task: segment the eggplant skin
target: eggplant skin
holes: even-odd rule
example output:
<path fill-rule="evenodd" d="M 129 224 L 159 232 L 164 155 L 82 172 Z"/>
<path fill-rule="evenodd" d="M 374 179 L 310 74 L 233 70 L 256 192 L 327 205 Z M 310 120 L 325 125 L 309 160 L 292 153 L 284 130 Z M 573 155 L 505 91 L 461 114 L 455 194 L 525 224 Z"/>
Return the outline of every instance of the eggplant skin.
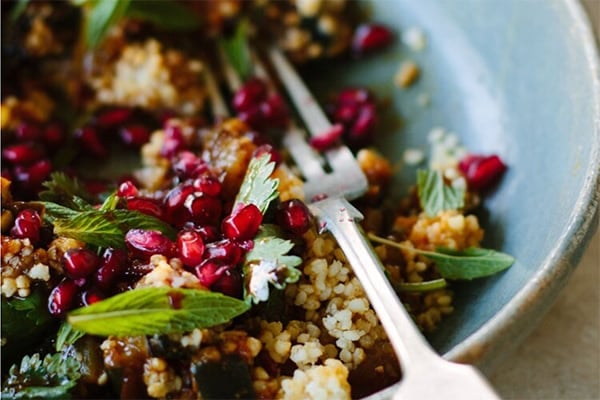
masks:
<path fill-rule="evenodd" d="M 219 399 L 255 399 L 256 397 L 253 388 L 249 365 L 238 356 L 232 355 L 222 357 L 221 361 L 196 362 L 191 364 L 191 372 L 196 381 L 197 386 L 202 398 Z"/>

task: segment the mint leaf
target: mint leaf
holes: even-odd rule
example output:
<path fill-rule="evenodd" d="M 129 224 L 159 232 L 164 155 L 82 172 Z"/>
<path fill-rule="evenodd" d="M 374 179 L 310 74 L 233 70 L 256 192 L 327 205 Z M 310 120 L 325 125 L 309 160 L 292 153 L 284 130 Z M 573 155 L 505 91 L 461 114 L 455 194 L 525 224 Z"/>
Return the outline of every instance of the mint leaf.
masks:
<path fill-rule="evenodd" d="M 73 178 L 68 176 L 62 172 L 54 172 L 50 175 L 50 179 L 46 181 L 41 185 L 46 188 L 38 194 L 41 201 L 56 203 L 80 211 L 87 209 L 92 209 L 90 203 L 94 201 L 93 196 L 89 194 L 82 184 L 77 178 Z"/>
<path fill-rule="evenodd" d="M 248 310 L 249 306 L 242 301 L 219 293 L 202 290 L 190 289 L 177 289 L 166 287 L 148 287 L 124 292 L 86 307 L 80 308 L 69 313 L 67 317 L 67 322 L 77 329 L 90 334 L 104 336 L 112 335 L 119 336 L 128 336 L 162 334 L 190 331 L 196 328 L 204 328 L 225 323 Z"/>
<path fill-rule="evenodd" d="M 177 231 L 170 225 L 155 217 L 135 211 L 118 209 L 106 214 L 106 217 L 115 222 L 120 228 L 124 236 L 125 233 L 130 229 L 135 229 L 156 230 L 161 232 L 174 241 L 177 235 Z"/>
<path fill-rule="evenodd" d="M 117 195 L 116 191 L 112 193 L 105 199 L 99 210 L 102 211 L 110 211 L 115 210 L 118 204 L 120 199 Z"/>
<path fill-rule="evenodd" d="M 58 330 L 56 339 L 55 348 L 57 352 L 62 351 L 64 347 L 72 345 L 79 339 L 85 335 L 85 333 L 74 328 L 69 324 L 67 322 L 63 322 Z"/>
<path fill-rule="evenodd" d="M 230 37 L 220 39 L 220 46 L 224 51 L 227 58 L 243 81 L 247 79 L 250 75 L 252 70 L 252 63 L 248 47 L 247 38 L 248 25 L 247 21 L 243 20 L 238 23 L 234 34 Z"/>
<path fill-rule="evenodd" d="M 116 23 L 119 19 L 123 17 L 130 4 L 130 0 L 102 0 L 100 1 L 89 1 L 84 4 L 88 9 L 86 10 L 85 27 L 85 37 L 87 46 L 94 49 L 102 40 L 112 25 Z"/>
<path fill-rule="evenodd" d="M 262 301 L 266 301 L 269 297 L 269 283 L 278 289 L 283 289 L 287 283 L 292 283 L 297 281 L 301 274 L 300 270 L 294 268 L 302 263 L 301 257 L 286 254 L 294 247 L 292 242 L 273 235 L 273 228 L 263 226 L 254 240 L 254 247 L 246 254 L 245 261 L 243 268 L 245 300 L 249 303 L 251 302 L 258 303 Z"/>
<path fill-rule="evenodd" d="M 234 204 L 242 203 L 247 205 L 251 203 L 257 206 L 263 214 L 264 214 L 272 200 L 276 199 L 279 195 L 277 190 L 280 180 L 271 178 L 271 175 L 275 168 L 275 163 L 270 161 L 270 154 L 263 154 L 262 156 L 253 158 L 250 162 L 238 194 L 235 199 Z"/>
<path fill-rule="evenodd" d="M 201 24 L 197 16 L 187 7 L 180 3 L 174 1 L 136 0 L 131 2 L 126 12 L 126 16 L 134 18 L 148 21 L 167 30 L 180 31 L 192 30 L 198 28 Z"/>
<path fill-rule="evenodd" d="M 440 247 L 433 251 L 422 250 L 386 239 L 370 233 L 368 234 L 369 240 L 405 250 L 412 251 L 429 259 L 434 262 L 441 276 L 446 279 L 455 280 L 469 280 L 489 276 L 508 268 L 514 263 L 515 259 L 510 255 L 490 249 L 472 247 L 461 251 Z"/>
<path fill-rule="evenodd" d="M 440 171 L 424 170 L 419 170 L 417 173 L 417 184 L 419 200 L 422 207 L 426 214 L 431 217 L 436 216 L 439 212 L 449 210 L 454 210 L 462 208 L 464 204 L 464 191 L 447 185 L 444 182 Z"/>

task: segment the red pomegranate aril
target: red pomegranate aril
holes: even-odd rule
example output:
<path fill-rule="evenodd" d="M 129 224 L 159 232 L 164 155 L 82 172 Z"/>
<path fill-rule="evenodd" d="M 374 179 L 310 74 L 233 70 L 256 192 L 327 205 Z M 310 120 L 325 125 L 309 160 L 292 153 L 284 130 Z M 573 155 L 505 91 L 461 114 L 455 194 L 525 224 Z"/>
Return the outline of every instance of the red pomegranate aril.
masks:
<path fill-rule="evenodd" d="M 101 259 L 92 250 L 85 248 L 75 248 L 67 251 L 63 256 L 63 263 L 66 275 L 70 278 L 75 280 L 78 279 L 85 278 L 98 269 L 100 265 Z"/>
<path fill-rule="evenodd" d="M 117 126 L 122 124 L 128 121 L 132 115 L 132 109 L 126 108 L 111 108 L 113 109 L 103 110 L 96 118 L 96 123 L 100 126 L 105 128 Z"/>
<path fill-rule="evenodd" d="M 40 238 L 40 231 L 42 222 L 39 213 L 32 209 L 24 209 L 19 212 L 15 218 L 13 227 L 11 229 L 10 234 L 14 237 L 23 239 L 27 238 L 34 244 L 38 242 Z"/>
<path fill-rule="evenodd" d="M 236 209 L 235 208 L 233 213 L 228 216 L 222 221 L 221 230 L 226 237 L 232 240 L 244 240 L 253 239 L 257 232 L 262 222 L 263 216 L 259 208 L 253 204 L 248 204 Z"/>
<path fill-rule="evenodd" d="M 28 141 L 35 141 L 41 138 L 41 130 L 39 126 L 34 124 L 28 123 L 21 123 L 17 128 L 15 133 L 16 135 L 16 139 L 21 142 Z"/>
<path fill-rule="evenodd" d="M 225 271 L 232 268 L 231 266 L 223 264 L 222 262 L 213 260 L 204 260 L 200 265 L 196 266 L 195 271 L 196 275 L 200 281 L 201 284 L 208 288 L 209 288 L 223 275 Z"/>
<path fill-rule="evenodd" d="M 204 225 L 206 226 L 191 226 L 190 229 L 192 229 L 200 234 L 203 241 L 205 243 L 213 242 L 217 240 L 219 236 L 219 232 L 218 232 L 217 228 L 214 227 L 209 225 Z"/>
<path fill-rule="evenodd" d="M 280 203 L 277 209 L 276 218 L 279 225 L 284 229 L 298 235 L 304 234 L 311 226 L 311 215 L 309 210 L 305 203 L 297 199 L 292 199 Z"/>
<path fill-rule="evenodd" d="M 226 269 L 216 281 L 210 287 L 212 291 L 219 292 L 231 297 L 240 298 L 242 297 L 242 278 L 240 272 L 234 269 Z"/>
<path fill-rule="evenodd" d="M 36 145 L 32 142 L 25 143 L 21 143 L 8 146 L 2 149 L 2 159 L 8 162 L 19 165 L 27 165 L 38 160 L 44 156 L 44 152 L 42 148 Z"/>
<path fill-rule="evenodd" d="M 289 118 L 288 112 L 284 102 L 280 95 L 276 94 L 273 94 L 265 101 L 260 104 L 261 113 L 265 122 L 269 127 L 284 128 L 287 126 Z"/>
<path fill-rule="evenodd" d="M 172 157 L 176 154 L 181 150 L 185 148 L 185 143 L 181 127 L 175 124 L 167 122 L 164 130 L 164 139 L 160 153 L 163 156 L 168 158 Z"/>
<path fill-rule="evenodd" d="M 136 229 L 130 229 L 125 236 L 125 242 L 132 256 L 144 260 L 148 260 L 152 255 L 157 254 L 163 255 L 168 258 L 172 257 L 175 253 L 175 244 L 161 232 L 152 230 Z"/>
<path fill-rule="evenodd" d="M 265 144 L 258 146 L 254 151 L 252 156 L 256 158 L 261 156 L 264 154 L 269 154 L 270 158 L 270 162 L 274 162 L 277 167 L 282 161 L 282 157 L 280 153 L 273 146 L 269 144 Z"/>
<path fill-rule="evenodd" d="M 364 147 L 371 144 L 374 136 L 377 119 L 375 107 L 372 105 L 363 105 L 360 110 L 357 117 L 348 134 L 348 139 L 349 145 L 355 148 Z"/>
<path fill-rule="evenodd" d="M 185 202 L 185 207 L 189 212 L 193 222 L 199 225 L 216 225 L 221 218 L 222 206 L 221 201 L 217 198 L 201 193 L 197 192 L 187 198 Z"/>
<path fill-rule="evenodd" d="M 352 49 L 357 54 L 362 54 L 383 48 L 390 44 L 393 38 L 393 35 L 391 30 L 385 26 L 378 24 L 364 24 L 357 28 L 354 34 L 352 42 Z"/>
<path fill-rule="evenodd" d="M 137 211 L 141 213 L 155 217 L 162 220 L 165 219 L 165 214 L 161 204 L 160 200 L 157 200 L 149 198 L 128 198 L 127 201 L 127 209 L 131 211 Z"/>
<path fill-rule="evenodd" d="M 210 175 L 202 175 L 193 181 L 193 187 L 198 191 L 204 194 L 209 196 L 216 197 L 221 193 L 222 185 L 220 181 L 216 178 Z"/>
<path fill-rule="evenodd" d="M 193 267 L 199 264 L 204 260 L 203 256 L 205 247 L 202 236 L 201 234 L 193 230 L 189 230 L 185 231 L 181 231 L 178 235 L 176 244 L 179 257 L 186 266 Z"/>
<path fill-rule="evenodd" d="M 191 219 L 191 212 L 185 206 L 186 199 L 194 193 L 195 189 L 191 184 L 181 184 L 176 186 L 168 192 L 163 201 L 167 218 L 172 223 L 177 226 L 182 226 Z"/>
<path fill-rule="evenodd" d="M 261 79 L 254 78 L 247 81 L 235 94 L 232 103 L 235 110 L 239 112 L 247 110 L 251 106 L 260 102 L 265 99 L 267 91 L 266 85 Z"/>
<path fill-rule="evenodd" d="M 100 266 L 97 270 L 94 277 L 94 281 L 98 286 L 104 290 L 111 290 L 114 282 L 124 273 L 127 266 L 127 254 L 124 250 L 111 248 L 106 248 L 103 254 L 103 260 Z"/>
<path fill-rule="evenodd" d="M 150 137 L 150 133 L 148 129 L 144 125 L 138 124 L 124 126 L 120 131 L 120 135 L 123 142 L 125 145 L 133 147 L 139 147 L 148 142 Z"/>
<path fill-rule="evenodd" d="M 51 123 L 45 127 L 43 131 L 43 140 L 46 145 L 51 149 L 55 149 L 63 143 L 65 139 L 64 127 L 58 123 Z"/>
<path fill-rule="evenodd" d="M 226 263 L 231 265 L 235 265 L 240 262 L 243 255 L 243 250 L 235 243 L 228 239 L 224 239 L 218 242 L 207 243 L 205 247 L 204 258 L 211 260 L 219 260 Z"/>
<path fill-rule="evenodd" d="M 357 117 L 360 106 L 361 105 L 353 103 L 354 104 L 343 104 L 337 107 L 333 113 L 332 117 L 333 121 L 347 125 L 351 124 Z"/>
<path fill-rule="evenodd" d="M 42 182 L 48 178 L 52 171 L 52 165 L 50 159 L 42 159 L 29 166 L 16 166 L 13 171 L 13 176 L 15 180 L 20 182 L 24 187 L 30 190 L 35 191 L 39 189 Z"/>
<path fill-rule="evenodd" d="M 465 176 L 469 188 L 474 190 L 481 191 L 489 188 L 499 180 L 507 168 L 503 161 L 496 155 L 485 156 L 479 155 L 468 155 L 459 162 L 459 169 Z"/>
<path fill-rule="evenodd" d="M 138 192 L 138 190 L 135 184 L 130 180 L 124 180 L 119 186 L 117 190 L 117 196 L 122 197 L 128 198 L 129 197 L 133 197 L 137 196 Z"/>
<path fill-rule="evenodd" d="M 65 279 L 54 288 L 51 292 L 48 299 L 48 309 L 51 315 L 56 316 L 61 316 L 71 309 L 75 302 L 79 289 L 77 285 L 71 280 Z"/>
<path fill-rule="evenodd" d="M 104 299 L 104 295 L 98 291 L 93 289 L 88 289 L 81 294 L 81 301 L 83 306 L 88 306 L 98 302 Z"/>
<path fill-rule="evenodd" d="M 309 144 L 318 151 L 324 151 L 329 149 L 333 147 L 338 144 L 341 137 L 344 131 L 342 124 L 335 124 L 329 130 L 322 133 L 316 136 L 310 137 Z"/>
<path fill-rule="evenodd" d="M 270 144 L 270 141 L 268 137 L 256 131 L 251 130 L 246 132 L 245 131 L 244 136 L 245 136 L 251 140 L 255 145 L 259 146 L 265 144 Z"/>
<path fill-rule="evenodd" d="M 108 155 L 108 150 L 106 146 L 102 141 L 98 132 L 94 127 L 86 126 L 79 129 L 75 131 L 75 137 L 85 151 L 97 158 L 106 158 Z"/>
<path fill-rule="evenodd" d="M 107 192 L 108 188 L 108 183 L 106 180 L 102 179 L 89 179 L 85 181 L 84 180 L 84 184 L 86 191 L 95 196 Z"/>
<path fill-rule="evenodd" d="M 185 179 L 194 179 L 199 175 L 208 171 L 208 167 L 205 162 L 193 153 L 189 151 L 180 151 L 172 162 L 172 169 L 180 178 Z"/>
<path fill-rule="evenodd" d="M 238 113 L 237 117 L 249 126 L 254 129 L 259 130 L 263 130 L 265 123 L 260 105 L 261 104 L 255 104 Z"/>
<path fill-rule="evenodd" d="M 352 87 L 341 90 L 338 95 L 337 94 L 336 103 L 340 105 L 352 105 L 361 104 L 373 101 L 373 97 L 370 91 L 364 88 L 359 88 Z"/>

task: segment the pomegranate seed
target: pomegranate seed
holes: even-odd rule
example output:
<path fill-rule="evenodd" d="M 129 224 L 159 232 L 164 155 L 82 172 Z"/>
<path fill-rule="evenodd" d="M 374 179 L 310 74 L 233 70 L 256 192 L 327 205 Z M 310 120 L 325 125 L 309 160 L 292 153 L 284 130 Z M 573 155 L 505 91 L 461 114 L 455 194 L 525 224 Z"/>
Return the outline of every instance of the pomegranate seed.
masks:
<path fill-rule="evenodd" d="M 268 138 L 264 135 L 256 131 L 251 130 L 244 133 L 244 135 L 252 141 L 252 143 L 258 146 L 265 144 L 271 144 Z"/>
<path fill-rule="evenodd" d="M 238 112 L 238 118 L 249 126 L 254 129 L 261 130 L 264 128 L 264 122 L 263 114 L 261 110 L 260 104 L 255 104 L 242 111 Z"/>
<path fill-rule="evenodd" d="M 102 159 L 108 157 L 108 150 L 106 146 L 102 141 L 96 129 L 90 126 L 86 126 L 75 131 L 75 137 L 82 147 L 87 152 L 95 157 Z"/>
<path fill-rule="evenodd" d="M 467 155 L 464 159 L 460 161 L 459 166 L 460 171 L 465 175 L 469 188 L 479 191 L 482 191 L 490 187 L 499 180 L 507 168 L 499 156 L 495 155 L 488 156 L 476 155 Z"/>
<path fill-rule="evenodd" d="M 260 104 L 260 109 L 266 125 L 267 123 L 269 127 L 281 128 L 285 128 L 288 124 L 289 116 L 287 109 L 283 100 L 281 96 L 277 94 L 273 94 L 265 101 Z"/>
<path fill-rule="evenodd" d="M 361 104 L 369 102 L 373 102 L 373 98 L 372 94 L 369 90 L 364 88 L 360 88 L 350 87 L 342 90 L 338 95 L 336 101 L 340 105 L 350 105 Z"/>
<path fill-rule="evenodd" d="M 285 201 L 279 204 L 276 214 L 276 218 L 279 225 L 284 229 L 297 235 L 301 235 L 309 229 L 311 224 L 311 215 L 307 206 L 301 200 L 295 199 Z"/>
<path fill-rule="evenodd" d="M 193 267 L 201 263 L 203 259 L 203 255 L 205 247 L 201 233 L 191 230 L 186 231 L 181 231 L 178 235 L 176 244 L 179 257 L 186 266 Z"/>
<path fill-rule="evenodd" d="M 319 151 L 324 151 L 329 149 L 339 143 L 339 140 L 343 133 L 343 126 L 340 124 L 335 124 L 329 130 L 322 133 L 316 136 L 310 137 L 309 143 L 312 147 Z"/>
<path fill-rule="evenodd" d="M 127 209 L 131 211 L 137 211 L 141 213 L 155 217 L 162 220 L 165 219 L 165 214 L 159 200 L 148 198 L 129 198 L 127 201 Z"/>
<path fill-rule="evenodd" d="M 356 148 L 364 147 L 372 143 L 375 130 L 375 126 L 377 121 L 375 106 L 370 104 L 368 104 L 361 107 L 357 117 L 348 134 L 348 142 L 351 147 Z"/>
<path fill-rule="evenodd" d="M 227 270 L 232 268 L 231 266 L 222 264 L 221 262 L 213 260 L 205 260 L 199 265 L 195 268 L 195 272 L 201 284 L 208 288 L 210 288 Z"/>
<path fill-rule="evenodd" d="M 88 306 L 98 302 L 104 299 L 105 298 L 103 294 L 98 291 L 93 289 L 91 289 L 84 291 L 81 295 L 81 302 L 83 306 Z"/>
<path fill-rule="evenodd" d="M 172 168 L 175 173 L 182 179 L 194 179 L 199 175 L 208 171 L 208 167 L 205 162 L 193 153 L 189 151 L 180 151 L 175 159 L 172 163 Z"/>
<path fill-rule="evenodd" d="M 220 181 L 216 178 L 212 176 L 208 175 L 203 175 L 193 181 L 193 187 L 198 191 L 204 194 L 209 196 L 216 197 L 221 193 L 222 186 Z"/>
<path fill-rule="evenodd" d="M 133 197 L 137 196 L 138 192 L 138 190 L 134 183 L 130 180 L 124 180 L 119 186 L 117 192 L 117 196 L 122 197 L 128 198 L 129 197 Z"/>
<path fill-rule="evenodd" d="M 171 123 L 167 123 L 164 132 L 164 140 L 160 152 L 161 156 L 169 158 L 174 156 L 179 151 L 185 148 L 185 143 L 182 131 L 180 126 Z"/>
<path fill-rule="evenodd" d="M 282 162 L 282 158 L 281 153 L 275 149 L 272 145 L 268 144 L 264 144 L 259 146 L 255 149 L 253 153 L 253 157 L 257 158 L 265 154 L 269 154 L 270 158 L 269 162 L 274 162 L 276 166 Z"/>
<path fill-rule="evenodd" d="M 167 217 L 169 221 L 177 226 L 183 226 L 191 217 L 191 213 L 185 206 L 186 199 L 193 194 L 195 190 L 193 186 L 189 184 L 181 184 L 176 186 L 168 192 L 163 201 Z"/>
<path fill-rule="evenodd" d="M 332 115 L 333 121 L 346 125 L 350 125 L 356 118 L 358 114 L 359 108 L 360 110 L 360 105 L 356 103 L 352 103 L 348 104 L 343 104 L 336 108 L 335 109 Z"/>
<path fill-rule="evenodd" d="M 112 285 L 116 280 L 119 277 L 124 273 L 127 266 L 127 253 L 121 249 L 106 248 L 103 254 L 103 260 L 100 266 L 97 270 L 94 277 L 94 282 L 101 288 L 105 290 L 111 289 Z"/>
<path fill-rule="evenodd" d="M 267 91 L 266 85 L 261 79 L 254 78 L 247 81 L 235 94 L 232 103 L 235 110 L 239 112 L 247 110 L 251 106 L 260 102 L 265 99 Z"/>
<path fill-rule="evenodd" d="M 218 260 L 231 265 L 235 265 L 241 261 L 243 254 L 243 250 L 235 243 L 228 239 L 223 239 L 223 240 L 206 244 L 205 249 L 204 258 L 211 260 Z"/>
<path fill-rule="evenodd" d="M 201 237 L 204 243 L 213 242 L 217 240 L 219 234 L 216 228 L 212 226 L 208 225 L 204 225 L 206 226 L 196 227 L 194 226 L 192 229 L 200 234 Z"/>
<path fill-rule="evenodd" d="M 100 112 L 96 118 L 96 121 L 98 125 L 104 128 L 112 127 L 120 125 L 124 123 L 129 120 L 132 114 L 132 110 L 127 108 L 111 108 L 113 109 L 104 110 Z"/>
<path fill-rule="evenodd" d="M 28 123 L 20 123 L 16 130 L 16 139 L 21 142 L 26 141 L 34 141 L 38 140 L 41 136 L 41 129 L 36 125 Z"/>
<path fill-rule="evenodd" d="M 125 242 L 133 257 L 144 260 L 148 260 L 153 254 L 161 254 L 168 258 L 172 257 L 175 252 L 175 244 L 170 240 L 161 232 L 152 230 L 136 229 L 130 229 L 125 236 Z"/>
<path fill-rule="evenodd" d="M 58 123 L 51 123 L 44 128 L 43 135 L 43 140 L 46 145 L 53 149 L 55 149 L 63 143 L 65 139 L 64 129 L 62 125 Z"/>
<path fill-rule="evenodd" d="M 92 251 L 86 248 L 74 248 L 76 249 L 71 249 L 64 253 L 63 258 L 63 264 L 65 268 L 65 272 L 68 277 L 75 280 L 76 279 L 86 278 L 100 266 L 101 259 Z"/>
<path fill-rule="evenodd" d="M 65 279 L 54 288 L 49 295 L 48 304 L 48 309 L 51 315 L 56 316 L 60 316 L 70 310 L 74 304 L 79 288 L 72 280 Z"/>
<path fill-rule="evenodd" d="M 108 183 L 106 180 L 98 179 L 89 179 L 84 182 L 84 184 L 86 191 L 93 195 L 99 195 L 105 192 L 107 192 Z"/>
<path fill-rule="evenodd" d="M 191 216 L 191 220 L 198 225 L 213 225 L 217 224 L 221 217 L 222 209 L 222 205 L 220 200 L 214 197 L 206 195 L 202 193 L 197 192 L 190 196 L 186 199 L 185 206 Z"/>
<path fill-rule="evenodd" d="M 224 219 L 221 225 L 221 229 L 226 237 L 232 240 L 244 240 L 253 239 L 257 232 L 259 227 L 262 222 L 263 216 L 259 208 L 253 204 L 247 204 L 237 209 L 230 215 Z"/>
<path fill-rule="evenodd" d="M 44 155 L 44 151 L 41 147 L 37 146 L 32 142 L 28 142 L 8 146 L 2 149 L 2 157 L 4 160 L 14 164 L 22 165 L 26 165 L 38 160 Z"/>
<path fill-rule="evenodd" d="M 362 54 L 380 49 L 390 44 L 393 38 L 393 35 L 390 29 L 385 26 L 377 24 L 364 24 L 357 28 L 354 34 L 352 42 L 352 49 L 357 54 Z"/>
<path fill-rule="evenodd" d="M 135 147 L 139 147 L 148 142 L 150 137 L 150 133 L 148 129 L 143 125 L 139 124 L 124 126 L 120 131 L 120 135 L 123 142 L 128 146 Z"/>
<path fill-rule="evenodd" d="M 38 242 L 40 238 L 40 231 L 42 223 L 41 218 L 37 211 L 30 209 L 24 209 L 19 212 L 15 218 L 13 227 L 11 229 L 10 233 L 13 237 L 25 239 L 26 238 L 30 240 L 34 244 Z"/>
<path fill-rule="evenodd" d="M 226 269 L 216 281 L 210 286 L 211 290 L 225 294 L 225 295 L 237 298 L 241 298 L 243 290 L 242 289 L 242 278 L 240 272 L 234 269 Z"/>
<path fill-rule="evenodd" d="M 15 180 L 21 183 L 23 187 L 32 191 L 37 191 L 40 187 L 41 183 L 47 179 L 52 171 L 52 165 L 50 159 L 42 159 L 26 167 L 20 165 L 15 167 L 13 174 Z"/>

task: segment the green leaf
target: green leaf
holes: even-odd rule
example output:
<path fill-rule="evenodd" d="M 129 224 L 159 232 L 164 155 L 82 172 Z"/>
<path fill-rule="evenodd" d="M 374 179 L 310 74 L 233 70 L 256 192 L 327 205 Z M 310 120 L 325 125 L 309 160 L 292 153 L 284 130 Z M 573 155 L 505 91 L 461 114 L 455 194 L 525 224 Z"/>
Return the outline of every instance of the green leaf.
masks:
<path fill-rule="evenodd" d="M 120 199 L 117 195 L 116 191 L 115 191 L 108 196 L 103 203 L 100 208 L 100 211 L 110 211 L 115 210 L 118 204 Z"/>
<path fill-rule="evenodd" d="M 74 328 L 90 334 L 104 336 L 112 335 L 119 336 L 128 336 L 162 334 L 191 331 L 196 328 L 204 328 L 225 323 L 248 310 L 249 306 L 240 300 L 214 292 L 192 289 L 177 289 L 166 287 L 150 287 L 131 290 L 82 308 L 73 311 L 68 314 L 67 320 Z"/>
<path fill-rule="evenodd" d="M 257 206 L 263 214 L 264 214 L 272 200 L 276 199 L 279 195 L 277 190 L 280 180 L 271 178 L 271 175 L 275 168 L 275 163 L 270 161 L 270 154 L 263 154 L 262 156 L 252 159 L 250 162 L 238 194 L 233 204 L 242 203 L 247 205 L 251 203 Z"/>
<path fill-rule="evenodd" d="M 15 5 L 14 5 L 10 15 L 10 19 L 15 22 L 24 12 L 27 7 L 28 3 L 29 5 L 30 0 L 18 0 Z"/>
<path fill-rule="evenodd" d="M 102 0 L 94 2 L 88 2 L 85 4 L 88 8 L 86 15 L 85 28 L 85 37 L 87 46 L 94 49 L 102 40 L 112 25 L 118 21 L 125 13 L 130 4 L 130 0 Z"/>
<path fill-rule="evenodd" d="M 52 223 L 57 219 L 68 219 L 73 218 L 80 214 L 80 212 L 64 206 L 51 202 L 43 202 L 44 208 L 44 219 L 45 219 Z"/>
<path fill-rule="evenodd" d="M 250 75 L 252 70 L 252 63 L 248 46 L 247 39 L 248 25 L 247 21 L 243 20 L 238 23 L 234 34 L 230 37 L 220 39 L 220 45 L 223 49 L 227 58 L 243 81 L 247 79 Z"/>
<path fill-rule="evenodd" d="M 62 172 L 54 172 L 50 175 L 50 179 L 46 181 L 42 184 L 46 189 L 38 194 L 41 201 L 47 202 L 51 202 L 66 206 L 75 210 L 82 211 L 88 209 L 92 209 L 90 203 L 94 201 L 93 196 L 89 194 L 79 180 L 68 176 Z"/>
<path fill-rule="evenodd" d="M 296 282 L 302 273 L 295 267 L 301 264 L 302 260 L 300 257 L 286 254 L 293 248 L 293 243 L 276 236 L 272 236 L 272 229 L 268 228 L 264 229 L 262 229 L 254 240 L 254 247 L 246 254 L 245 261 L 243 268 L 245 301 L 257 303 L 262 301 L 266 301 L 269 297 L 269 283 L 278 289 L 283 289 L 287 283 L 291 283 Z"/>
<path fill-rule="evenodd" d="M 112 219 L 121 229 L 124 234 L 130 229 L 136 229 L 155 230 L 161 232 L 174 241 L 177 235 L 177 231 L 170 225 L 155 217 L 135 211 L 118 209 L 107 214 L 107 218 Z"/>
<path fill-rule="evenodd" d="M 79 330 L 75 329 L 69 324 L 67 322 L 63 322 L 60 327 L 57 333 L 55 348 L 57 352 L 62 351 L 64 347 L 72 345 L 79 339 L 85 335 L 85 333 Z"/>
<path fill-rule="evenodd" d="M 447 286 L 447 281 L 442 278 L 428 281 L 412 283 L 405 282 L 401 282 L 393 283 L 395 289 L 400 292 L 409 292 L 413 293 L 420 292 L 425 292 L 442 289 Z"/>
<path fill-rule="evenodd" d="M 386 239 L 370 233 L 368 234 L 369 240 L 401 249 L 414 252 L 429 259 L 434 262 L 441 276 L 446 279 L 455 280 L 470 280 L 492 275 L 508 268 L 514 263 L 515 259 L 510 255 L 490 249 L 472 247 L 461 251 L 454 250 L 446 248 L 437 248 L 435 252 L 431 251 L 422 250 Z"/>
<path fill-rule="evenodd" d="M 449 210 L 456 210 L 462 208 L 464 204 L 464 191 L 447 185 L 444 182 L 440 171 L 424 170 L 419 170 L 417 173 L 417 183 L 419 200 L 422 207 L 426 214 L 431 217 L 436 216 L 439 212 Z"/>
<path fill-rule="evenodd" d="M 126 12 L 126 16 L 151 22 L 158 26 L 170 31 L 183 31 L 192 30 L 200 27 L 201 23 L 197 16 L 187 7 L 180 3 L 173 1 L 160 1 L 152 0 L 148 1 L 137 0 L 131 2 Z"/>

